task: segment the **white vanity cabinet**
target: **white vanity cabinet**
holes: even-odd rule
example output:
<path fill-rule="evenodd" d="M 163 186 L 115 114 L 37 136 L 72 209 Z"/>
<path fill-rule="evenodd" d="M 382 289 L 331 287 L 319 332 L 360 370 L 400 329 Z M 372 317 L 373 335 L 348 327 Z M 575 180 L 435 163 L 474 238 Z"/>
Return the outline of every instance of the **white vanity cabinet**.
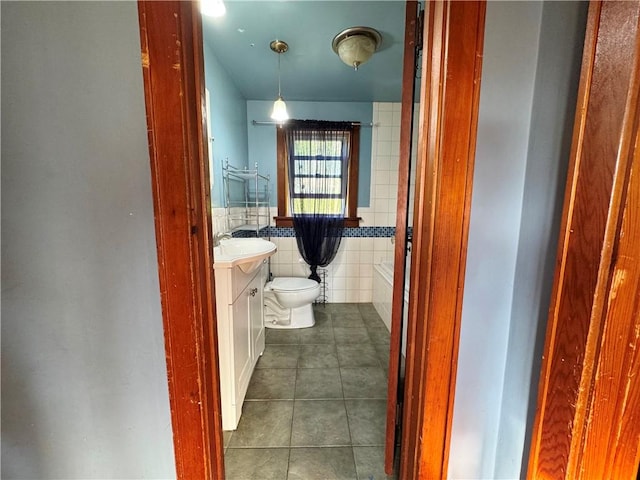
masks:
<path fill-rule="evenodd" d="M 263 321 L 263 294 L 265 264 L 250 273 L 245 273 L 238 267 L 215 269 L 217 322 L 222 412 L 223 430 L 236 430 L 240 418 L 243 403 L 251 376 L 259 356 L 263 354 L 265 343 L 265 333 Z"/>

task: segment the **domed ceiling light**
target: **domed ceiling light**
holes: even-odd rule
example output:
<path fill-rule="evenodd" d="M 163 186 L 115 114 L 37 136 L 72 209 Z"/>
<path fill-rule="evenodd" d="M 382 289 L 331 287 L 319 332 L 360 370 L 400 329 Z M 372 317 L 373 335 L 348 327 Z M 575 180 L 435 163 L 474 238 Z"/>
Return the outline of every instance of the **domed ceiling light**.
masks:
<path fill-rule="evenodd" d="M 283 122 L 289 119 L 289 117 L 286 106 L 281 94 L 280 67 L 280 56 L 288 50 L 288 45 L 285 41 L 275 40 L 270 43 L 271 50 L 278 54 L 278 96 L 274 103 L 271 118 L 278 122 Z"/>
<path fill-rule="evenodd" d="M 375 52 L 380 47 L 382 40 L 382 35 L 375 29 L 368 27 L 357 26 L 348 28 L 336 35 L 333 40 L 332 47 L 334 51 L 344 63 L 352 67 L 357 71 L 359 66 L 368 61 Z"/>

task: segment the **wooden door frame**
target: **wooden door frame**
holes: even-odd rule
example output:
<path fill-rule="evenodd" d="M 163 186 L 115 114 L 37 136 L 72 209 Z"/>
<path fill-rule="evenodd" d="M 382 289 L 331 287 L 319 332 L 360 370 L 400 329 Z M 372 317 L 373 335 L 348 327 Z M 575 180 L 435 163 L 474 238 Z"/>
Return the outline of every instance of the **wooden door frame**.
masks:
<path fill-rule="evenodd" d="M 589 11 L 571 154 L 554 282 L 538 394 L 538 401 L 529 459 L 528 478 L 561 479 L 602 478 L 635 479 L 640 459 L 640 299 L 640 101 L 640 1 L 625 2 L 591 2 Z"/>
<path fill-rule="evenodd" d="M 423 39 L 420 111 L 413 227 L 413 241 L 410 284 L 403 425 L 400 459 L 400 479 L 424 478 L 435 479 L 446 478 L 450 443 L 466 258 L 479 102 L 486 4 L 482 2 L 435 1 L 426 3 Z"/>
<path fill-rule="evenodd" d="M 224 478 L 223 448 L 215 305 L 210 188 L 206 137 L 203 53 L 201 22 L 198 3 L 189 2 L 138 2 L 146 112 L 147 117 L 159 276 L 170 404 L 177 479 L 197 479 Z"/>
<path fill-rule="evenodd" d="M 405 10 L 405 30 L 402 79 L 400 133 L 400 145 L 398 167 L 394 261 L 393 286 L 392 291 L 390 341 L 388 368 L 385 449 L 384 465 L 386 474 L 391 475 L 395 467 L 397 438 L 401 423 L 402 399 L 404 392 L 400 382 L 402 347 L 402 333 L 405 298 L 406 261 L 408 245 L 408 210 L 415 94 L 417 64 L 419 57 L 419 39 L 421 35 L 419 17 L 419 3 L 415 0 L 407 0 Z"/>
<path fill-rule="evenodd" d="M 159 271 L 176 470 L 179 479 L 224 478 L 212 248 L 211 211 L 208 170 L 204 96 L 204 77 L 201 23 L 197 2 L 138 2 L 142 52 L 142 60 L 149 139 Z M 485 6 L 484 2 L 429 2 L 424 37 L 423 71 L 414 230 L 410 308 L 408 321 L 406 403 L 403 419 L 405 426 L 400 457 L 401 478 L 440 478 L 446 474 L 453 400 L 475 141 Z M 444 365 L 436 370 L 427 365 Z"/>

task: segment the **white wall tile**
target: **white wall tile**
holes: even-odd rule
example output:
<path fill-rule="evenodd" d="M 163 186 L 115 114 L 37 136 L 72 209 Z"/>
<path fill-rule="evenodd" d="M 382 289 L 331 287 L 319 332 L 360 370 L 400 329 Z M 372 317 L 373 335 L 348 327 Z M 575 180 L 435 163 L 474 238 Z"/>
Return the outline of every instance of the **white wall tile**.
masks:
<path fill-rule="evenodd" d="M 380 226 L 387 226 L 388 224 L 388 213 L 384 212 L 376 212 L 374 216 L 374 221 L 375 225 Z"/>
<path fill-rule="evenodd" d="M 278 259 L 279 262 L 287 264 L 291 264 L 295 261 L 297 261 L 297 255 L 296 255 L 294 260 L 294 252 L 290 250 L 283 250 L 275 254 L 279 256 Z"/>
<path fill-rule="evenodd" d="M 358 301 L 361 303 L 368 303 L 372 302 L 372 296 L 373 298 L 372 290 L 367 290 L 369 291 L 360 291 L 359 293 L 359 297 Z"/>
<path fill-rule="evenodd" d="M 361 263 L 359 266 L 359 276 L 362 278 L 368 278 L 373 276 L 373 267 L 372 263 Z M 371 262 L 373 259 L 373 254 L 371 251 Z"/>
<path fill-rule="evenodd" d="M 384 155 L 389 156 L 392 154 L 391 147 L 391 142 L 390 140 L 388 141 L 378 141 L 377 144 L 377 154 L 380 155 Z"/>
<path fill-rule="evenodd" d="M 331 281 L 331 288 L 334 290 L 343 290 L 347 288 L 347 282 L 346 277 L 339 277 L 333 276 L 333 278 Z"/>
<path fill-rule="evenodd" d="M 333 291 L 332 294 L 333 297 L 332 300 L 335 303 L 342 303 L 347 301 L 346 289 L 341 291 Z"/>
<path fill-rule="evenodd" d="M 393 112 L 391 111 L 379 111 L 377 121 L 379 125 L 378 130 L 378 132 L 393 124 Z"/>
<path fill-rule="evenodd" d="M 357 264 L 351 264 L 347 263 L 344 267 L 344 276 L 348 278 L 350 278 L 357 277 L 359 269 L 359 265 Z M 351 287 L 350 283 L 348 286 Z"/>
<path fill-rule="evenodd" d="M 373 251 L 373 238 L 367 237 L 365 237 L 361 239 L 360 247 L 360 251 Z"/>
<path fill-rule="evenodd" d="M 352 303 L 356 303 L 359 302 L 360 297 L 359 295 L 359 291 L 357 290 L 348 290 L 346 293 L 346 302 Z"/>
<path fill-rule="evenodd" d="M 392 128 L 391 140 L 395 142 L 399 142 L 400 138 L 400 127 L 394 125 Z"/>
<path fill-rule="evenodd" d="M 385 127 L 379 127 L 377 134 L 377 139 L 376 137 L 377 142 L 384 141 L 391 141 L 392 139 L 392 127 L 383 126 Z"/>
<path fill-rule="evenodd" d="M 347 252 L 347 255 L 345 259 L 348 266 L 349 265 L 359 265 L 360 263 L 360 252 L 356 250 L 352 250 Z"/>
<path fill-rule="evenodd" d="M 401 121 L 401 113 L 400 108 L 396 108 L 398 109 L 394 109 L 393 114 L 392 124 L 395 125 L 400 125 Z"/>
<path fill-rule="evenodd" d="M 362 269 L 362 267 L 372 268 L 373 264 L 374 252 L 371 250 L 364 250 L 358 253 L 360 253 L 360 261 L 359 263 Z"/>

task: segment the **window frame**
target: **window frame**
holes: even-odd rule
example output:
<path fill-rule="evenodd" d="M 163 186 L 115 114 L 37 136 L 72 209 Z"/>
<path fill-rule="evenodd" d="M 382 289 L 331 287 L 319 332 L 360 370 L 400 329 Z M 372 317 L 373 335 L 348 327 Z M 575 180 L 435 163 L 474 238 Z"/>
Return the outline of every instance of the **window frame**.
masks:
<path fill-rule="evenodd" d="M 277 216 L 274 218 L 276 227 L 293 227 L 293 219 L 289 212 L 289 188 L 287 147 L 284 128 L 279 125 L 276 130 L 277 156 Z M 358 190 L 359 168 L 360 134 L 360 124 L 355 124 L 351 133 L 351 146 L 349 154 L 348 167 L 348 179 L 345 218 L 344 227 L 358 227 L 361 218 L 357 216 Z"/>

